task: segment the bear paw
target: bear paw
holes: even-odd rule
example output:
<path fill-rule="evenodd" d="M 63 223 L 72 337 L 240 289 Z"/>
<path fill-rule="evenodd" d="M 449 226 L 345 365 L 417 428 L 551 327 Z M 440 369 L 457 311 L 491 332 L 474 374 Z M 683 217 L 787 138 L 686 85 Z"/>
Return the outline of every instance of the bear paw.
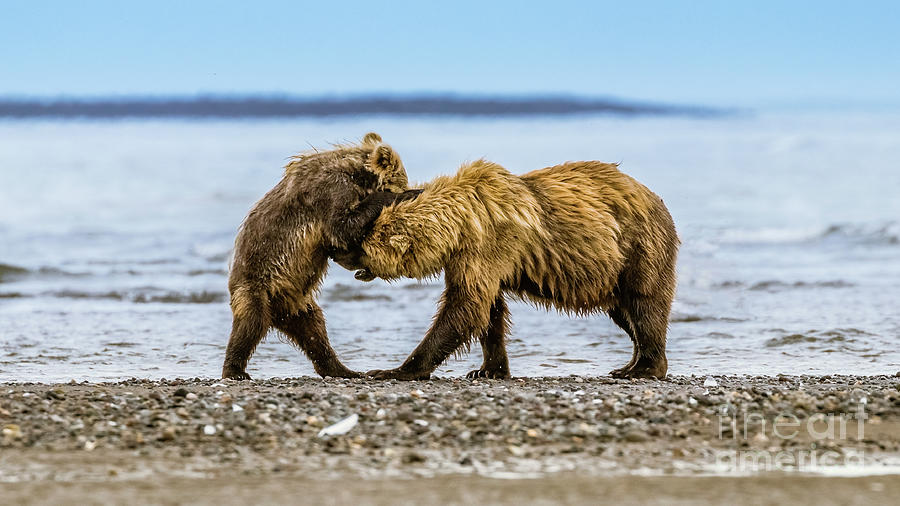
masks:
<path fill-rule="evenodd" d="M 376 277 L 372 272 L 367 269 L 358 269 L 354 275 L 355 279 L 361 281 L 368 282 L 373 281 Z"/>
<path fill-rule="evenodd" d="M 638 365 L 614 370 L 609 373 L 612 377 L 621 379 L 630 378 L 664 379 L 666 376 L 666 370 L 659 367 L 649 366 L 640 366 Z"/>
<path fill-rule="evenodd" d="M 325 379 L 325 377 L 338 378 L 361 378 L 365 376 L 363 374 L 346 368 L 337 368 L 325 370 L 316 368 L 316 372 Z"/>
<path fill-rule="evenodd" d="M 231 379 L 240 381 L 245 380 L 251 380 L 250 375 L 246 371 L 240 370 L 236 368 L 226 368 L 223 372 L 222 379 Z"/>
<path fill-rule="evenodd" d="M 508 370 L 493 370 L 482 368 L 480 369 L 474 370 L 467 373 L 466 377 L 472 379 L 478 378 L 497 379 L 510 379 L 511 376 Z"/>
<path fill-rule="evenodd" d="M 371 378 L 381 380 L 394 379 L 407 381 L 418 380 L 426 380 L 430 379 L 430 373 L 414 372 L 404 371 L 398 368 L 397 369 L 387 370 L 372 370 L 367 372 L 366 375 Z"/>

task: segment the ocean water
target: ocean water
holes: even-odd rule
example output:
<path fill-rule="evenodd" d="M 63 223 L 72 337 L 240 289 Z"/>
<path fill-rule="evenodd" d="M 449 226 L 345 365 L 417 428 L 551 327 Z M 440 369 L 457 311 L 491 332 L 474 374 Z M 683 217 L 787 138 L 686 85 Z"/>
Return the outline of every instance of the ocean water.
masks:
<path fill-rule="evenodd" d="M 674 217 L 683 243 L 679 261 L 679 284 L 668 340 L 670 374 L 896 373 L 900 362 L 900 116 L 885 114 L 759 114 L 714 119 L 597 117 L 496 120 L 370 118 L 334 121 L 0 121 L 0 381 L 55 381 L 218 376 L 231 326 L 226 287 L 227 261 L 236 230 L 251 205 L 279 179 L 286 159 L 297 151 L 378 131 L 402 155 L 412 181 L 454 171 L 463 161 L 486 157 L 518 173 L 570 160 L 596 159 L 615 162 L 664 198 Z M 442 288 L 442 280 L 357 283 L 350 273 L 333 264 L 320 295 L 332 343 L 349 367 L 360 370 L 398 366 L 427 330 Z M 603 315 L 576 319 L 514 302 L 509 349 L 514 376 L 599 375 L 626 363 L 632 353 L 629 338 Z M 306 357 L 271 334 L 250 362 L 249 373 L 258 378 L 314 374 Z M 436 374 L 459 376 L 481 363 L 477 344 L 469 355 L 449 360 Z"/>

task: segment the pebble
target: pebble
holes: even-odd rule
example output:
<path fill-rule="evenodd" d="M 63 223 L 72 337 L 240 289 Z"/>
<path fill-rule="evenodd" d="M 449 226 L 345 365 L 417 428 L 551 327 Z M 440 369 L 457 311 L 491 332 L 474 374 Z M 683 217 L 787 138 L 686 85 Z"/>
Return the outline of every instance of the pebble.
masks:
<path fill-rule="evenodd" d="M 20 426 L 16 424 L 8 424 L 3 428 L 2 432 L 4 439 L 18 439 L 22 437 L 22 434 Z"/>
<path fill-rule="evenodd" d="M 151 381 L 66 385 L 0 384 L 0 452 L 12 447 L 37 452 L 92 448 L 95 453 L 128 449 L 148 455 L 194 455 L 214 462 L 231 462 L 238 455 L 250 462 L 271 461 L 272 455 L 292 459 L 292 452 L 303 452 L 298 462 L 321 462 L 322 457 L 350 459 L 369 472 L 412 463 L 418 470 L 465 465 L 480 469 L 493 464 L 505 469 L 512 461 L 528 461 L 539 467 L 568 454 L 577 459 L 600 454 L 637 462 L 680 455 L 687 459 L 736 443 L 729 437 L 721 441 L 715 428 L 718 417 L 761 413 L 770 418 L 780 413 L 854 413 L 864 398 L 866 412 L 884 425 L 900 419 L 900 395 L 896 376 L 860 377 L 833 375 L 821 380 L 811 376 L 757 377 L 716 377 L 716 387 L 706 384 L 713 378 L 676 376 L 662 382 L 626 381 L 586 377 L 473 382 L 455 378 L 410 383 L 357 380 L 323 382 L 320 378 L 271 379 L 252 383 L 207 380 Z M 870 455 L 900 451 L 900 440 L 882 438 L 852 442 Z M 808 450 L 808 442 L 775 440 L 772 434 L 753 433 L 740 443 L 763 449 L 775 443 Z M 357 416 L 347 432 L 318 435 L 329 422 L 341 421 Z M 291 460 L 280 466 L 303 465 Z"/>
<path fill-rule="evenodd" d="M 648 441 L 652 438 L 645 432 L 641 430 L 630 430 L 624 433 L 624 440 L 631 442 L 643 442 Z"/>
<path fill-rule="evenodd" d="M 171 441 L 175 439 L 176 433 L 176 428 L 172 426 L 168 426 L 163 429 L 159 439 L 162 441 Z"/>

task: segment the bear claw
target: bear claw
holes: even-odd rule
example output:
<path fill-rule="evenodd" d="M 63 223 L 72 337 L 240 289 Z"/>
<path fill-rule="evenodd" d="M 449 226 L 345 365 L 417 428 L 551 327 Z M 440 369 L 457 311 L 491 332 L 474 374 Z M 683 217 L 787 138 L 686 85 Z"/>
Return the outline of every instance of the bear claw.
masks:
<path fill-rule="evenodd" d="M 466 377 L 472 379 L 482 378 L 493 379 L 509 379 L 511 376 L 508 371 L 502 371 L 488 370 L 483 368 L 468 372 Z"/>
<path fill-rule="evenodd" d="M 666 375 L 664 371 L 661 375 L 657 370 L 645 367 L 630 367 L 628 368 L 623 368 L 614 370 L 609 373 L 612 377 L 621 379 L 634 378 L 664 379 Z"/>
<path fill-rule="evenodd" d="M 249 374 L 244 371 L 228 371 L 228 372 L 223 373 L 222 379 L 230 379 L 239 381 L 248 380 L 252 379 Z"/>
<path fill-rule="evenodd" d="M 361 373 L 347 369 L 338 369 L 340 370 L 328 371 L 316 371 L 323 378 L 327 377 L 336 378 L 361 378 L 366 376 Z"/>
<path fill-rule="evenodd" d="M 430 379 L 430 373 L 424 373 L 408 372 L 397 369 L 393 369 L 391 370 L 372 370 L 367 372 L 366 375 L 371 378 L 380 380 L 395 379 L 407 381 L 418 380 L 426 380 Z"/>

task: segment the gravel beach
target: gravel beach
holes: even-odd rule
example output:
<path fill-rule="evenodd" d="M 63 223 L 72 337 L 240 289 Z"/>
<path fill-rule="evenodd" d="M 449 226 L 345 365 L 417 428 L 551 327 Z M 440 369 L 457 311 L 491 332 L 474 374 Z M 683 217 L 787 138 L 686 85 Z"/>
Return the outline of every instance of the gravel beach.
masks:
<path fill-rule="evenodd" d="M 283 502 L 304 493 L 311 502 L 388 504 L 421 499 L 445 503 L 481 501 L 520 503 L 523 494 L 534 502 L 589 502 L 614 491 L 618 503 L 673 499 L 716 502 L 738 498 L 755 487 L 785 499 L 809 487 L 841 487 L 823 497 L 826 501 L 880 503 L 900 494 L 900 376 L 677 377 L 661 381 L 578 377 L 495 380 L 440 379 L 412 382 L 302 378 L 236 382 L 210 379 L 128 380 L 114 383 L 0 384 L 0 491 L 16 503 L 68 501 L 177 503 Z"/>

